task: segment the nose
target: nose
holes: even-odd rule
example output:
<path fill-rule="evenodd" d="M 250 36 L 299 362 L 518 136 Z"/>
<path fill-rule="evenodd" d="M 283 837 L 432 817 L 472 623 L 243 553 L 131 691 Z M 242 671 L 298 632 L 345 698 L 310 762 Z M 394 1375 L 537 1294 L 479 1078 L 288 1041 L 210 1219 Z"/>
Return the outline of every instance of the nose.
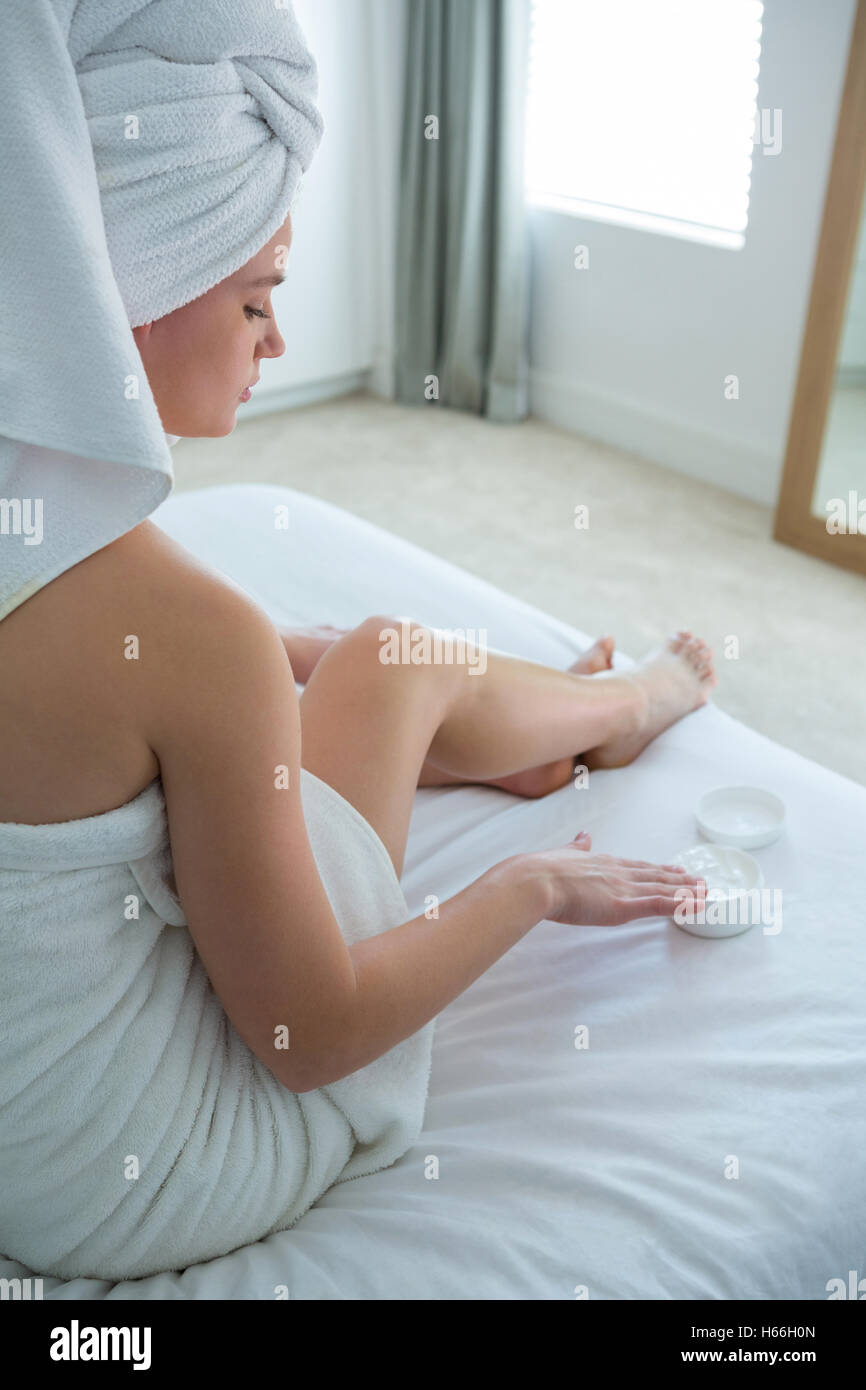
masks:
<path fill-rule="evenodd" d="M 261 341 L 260 348 L 255 357 L 275 358 L 283 355 L 286 350 L 286 344 L 273 320 L 265 336 Z"/>

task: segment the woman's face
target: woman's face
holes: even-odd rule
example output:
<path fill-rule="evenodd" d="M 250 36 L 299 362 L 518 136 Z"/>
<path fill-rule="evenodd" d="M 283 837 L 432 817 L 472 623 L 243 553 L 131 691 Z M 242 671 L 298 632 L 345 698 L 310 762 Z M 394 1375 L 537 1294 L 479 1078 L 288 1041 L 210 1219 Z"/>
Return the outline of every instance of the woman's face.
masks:
<path fill-rule="evenodd" d="M 239 270 L 194 301 L 156 321 L 132 329 L 165 432 L 182 437 L 222 437 L 233 431 L 243 392 L 259 379 L 260 359 L 282 356 L 286 346 L 277 328 L 270 297 L 273 286 L 284 278 L 283 269 L 291 240 L 291 217 L 285 223 L 257 255 Z"/>

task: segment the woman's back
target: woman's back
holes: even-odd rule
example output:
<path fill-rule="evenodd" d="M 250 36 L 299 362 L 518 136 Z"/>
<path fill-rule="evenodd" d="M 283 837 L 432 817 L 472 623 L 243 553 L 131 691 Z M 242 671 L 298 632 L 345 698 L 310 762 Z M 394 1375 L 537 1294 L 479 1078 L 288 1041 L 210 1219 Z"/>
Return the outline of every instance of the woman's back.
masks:
<path fill-rule="evenodd" d="M 144 734 L 142 723 L 160 659 L 159 625 L 178 550 L 148 521 L 62 574 L 0 621 L 0 822 L 44 823 L 96 815 L 128 802 L 159 774 L 159 763 Z M 138 638 L 138 659 L 125 655 L 134 650 L 129 638 Z"/>

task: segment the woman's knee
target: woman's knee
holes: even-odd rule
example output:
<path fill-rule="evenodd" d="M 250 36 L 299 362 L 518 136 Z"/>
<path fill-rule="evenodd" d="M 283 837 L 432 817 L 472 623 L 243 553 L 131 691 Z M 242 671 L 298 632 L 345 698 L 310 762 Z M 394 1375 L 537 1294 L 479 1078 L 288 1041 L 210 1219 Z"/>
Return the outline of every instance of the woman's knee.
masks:
<path fill-rule="evenodd" d="M 354 631 L 363 636 L 379 651 L 383 650 L 389 653 L 398 647 L 401 641 L 405 645 L 420 641 L 420 633 L 431 630 L 423 624 L 407 617 L 380 613 L 376 613 L 363 620 Z"/>
<path fill-rule="evenodd" d="M 367 637 L 371 644 L 375 644 L 381 632 L 390 627 L 399 626 L 400 620 L 388 614 L 375 613 L 367 617 L 354 628 L 354 633 L 360 637 Z"/>
<path fill-rule="evenodd" d="M 436 641 L 436 630 L 411 618 L 377 613 L 364 620 L 356 630 L 361 641 L 365 643 L 373 661 L 382 672 L 401 671 L 401 680 L 410 681 L 415 688 L 422 687 L 424 691 L 434 691 L 437 704 L 447 705 L 465 684 L 465 667 L 461 670 Z"/>
<path fill-rule="evenodd" d="M 363 621 L 355 631 L 372 647 L 380 664 L 386 667 L 396 665 L 417 669 L 421 667 L 435 665 L 433 629 L 415 619 L 385 614 L 374 614 Z"/>

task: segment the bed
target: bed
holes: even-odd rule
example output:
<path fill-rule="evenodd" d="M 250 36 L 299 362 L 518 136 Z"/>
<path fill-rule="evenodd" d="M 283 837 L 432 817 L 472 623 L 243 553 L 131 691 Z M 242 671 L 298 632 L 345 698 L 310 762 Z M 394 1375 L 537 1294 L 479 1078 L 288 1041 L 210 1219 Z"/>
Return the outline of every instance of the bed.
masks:
<path fill-rule="evenodd" d="M 866 788 L 783 748 L 709 705 L 662 734 L 630 768 L 592 773 L 590 784 L 531 801 L 484 787 L 426 788 L 416 795 L 402 882 L 413 916 L 431 892 L 445 900 L 508 854 L 563 844 L 586 827 L 596 850 L 662 862 L 699 840 L 692 810 L 702 792 L 721 783 L 754 782 L 780 793 L 788 807 L 788 830 L 776 844 L 755 851 L 769 886 L 782 889 L 782 931 L 754 928 L 726 940 L 702 940 L 659 918 L 602 930 L 541 923 L 438 1017 L 425 1127 L 417 1143 L 390 1169 L 331 1188 L 293 1229 L 203 1265 L 115 1285 L 93 1280 L 44 1280 L 45 1298 L 273 1300 L 277 1287 L 302 1300 L 827 1299 L 829 1281 L 866 1273 L 864 901 L 866 897 Z M 279 486 L 240 485 L 173 495 L 152 517 L 168 534 L 247 590 L 277 622 L 351 627 L 373 612 L 407 615 L 437 626 L 484 629 L 488 645 L 564 669 L 595 635 L 560 622 L 466 572 L 327 503 Z M 16 1262 L 0 1258 L 0 1278 L 33 1274 Z"/>

